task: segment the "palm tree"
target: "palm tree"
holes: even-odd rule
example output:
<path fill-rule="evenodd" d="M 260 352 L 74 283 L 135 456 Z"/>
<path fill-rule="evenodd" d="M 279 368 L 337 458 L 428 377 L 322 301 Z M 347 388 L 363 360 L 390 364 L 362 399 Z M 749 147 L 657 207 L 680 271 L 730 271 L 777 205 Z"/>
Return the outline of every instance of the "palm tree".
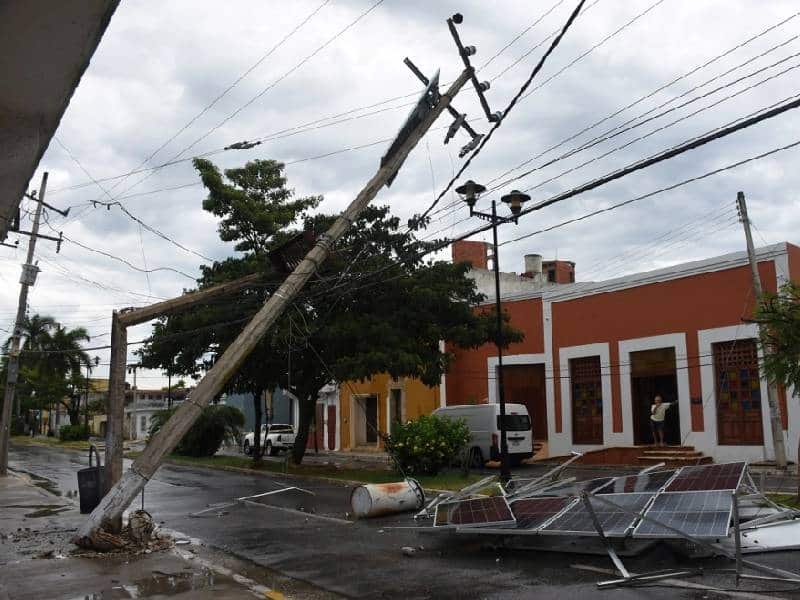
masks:
<path fill-rule="evenodd" d="M 53 334 L 48 336 L 42 359 L 42 365 L 64 382 L 70 381 L 74 383 L 81 378 L 81 371 L 84 366 L 91 366 L 90 359 L 87 353 L 83 349 L 80 343 L 91 341 L 86 329 L 82 327 L 68 329 L 58 325 Z M 80 409 L 80 394 L 74 392 L 67 402 L 64 402 L 72 424 L 78 424 Z"/>
<path fill-rule="evenodd" d="M 20 345 L 21 350 L 19 364 L 21 368 L 36 369 L 35 363 L 40 359 L 41 355 L 31 355 L 40 351 L 48 344 L 50 332 L 58 325 L 53 317 L 37 315 L 31 317 L 27 315 L 22 325 Z M 22 395 L 30 396 L 30 386 L 23 380 L 17 390 L 15 414 L 19 417 Z M 4 342 L 2 348 L 3 354 L 8 355 L 11 347 L 11 337 Z M 3 360 L 3 381 L 6 381 L 6 367 L 7 359 Z"/>

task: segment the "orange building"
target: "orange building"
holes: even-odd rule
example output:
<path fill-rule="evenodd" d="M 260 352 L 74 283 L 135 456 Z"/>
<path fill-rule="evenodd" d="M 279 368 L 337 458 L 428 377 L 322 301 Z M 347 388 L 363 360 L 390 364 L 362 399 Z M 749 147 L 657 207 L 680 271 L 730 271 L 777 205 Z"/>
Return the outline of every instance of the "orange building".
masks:
<path fill-rule="evenodd" d="M 340 435 L 342 449 L 378 450 L 383 446 L 379 433 L 391 432 L 392 423 L 412 420 L 424 414 L 429 414 L 443 404 L 439 387 L 433 388 L 424 385 L 419 380 L 408 378 L 393 378 L 386 373 L 362 382 L 345 382 L 339 386 L 339 404 L 341 408 Z"/>
<path fill-rule="evenodd" d="M 526 404 L 531 412 L 535 438 L 547 440 L 551 456 L 610 446 L 628 446 L 652 443 L 649 423 L 650 405 L 656 393 L 673 404 L 667 412 L 668 442 L 693 446 L 718 460 L 733 459 L 761 460 L 773 458 L 772 432 L 769 423 L 766 383 L 758 368 L 757 325 L 744 321 L 752 315 L 754 299 L 746 253 L 740 252 L 601 282 L 574 283 L 574 264 L 562 261 L 557 265 L 542 262 L 539 256 L 526 257 L 526 272 L 521 276 L 503 274 L 513 285 L 501 285 L 503 307 L 526 338 L 503 353 L 506 401 Z M 475 350 L 464 351 L 450 348 L 456 358 L 443 383 L 443 396 L 448 405 L 497 400 L 495 346 L 487 345 Z M 786 280 L 800 281 L 800 248 L 785 242 L 757 250 L 760 276 L 765 290 L 775 291 Z M 796 460 L 800 425 L 800 409 L 793 390 L 778 391 L 787 451 L 791 459 Z M 454 261 L 459 255 L 480 266 L 473 270 L 490 307 L 494 294 L 483 274 L 486 264 L 473 245 L 467 253 L 454 247 Z"/>

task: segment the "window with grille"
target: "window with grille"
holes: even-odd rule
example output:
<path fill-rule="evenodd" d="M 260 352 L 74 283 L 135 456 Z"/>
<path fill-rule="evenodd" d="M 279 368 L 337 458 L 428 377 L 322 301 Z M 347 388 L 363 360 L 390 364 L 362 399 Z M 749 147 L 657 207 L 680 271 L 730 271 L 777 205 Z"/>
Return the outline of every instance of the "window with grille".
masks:
<path fill-rule="evenodd" d="M 717 407 L 718 435 L 718 444 L 729 445 L 763 445 L 762 401 L 757 346 L 755 338 L 717 343 L 712 346 L 715 377 L 715 387 Z"/>

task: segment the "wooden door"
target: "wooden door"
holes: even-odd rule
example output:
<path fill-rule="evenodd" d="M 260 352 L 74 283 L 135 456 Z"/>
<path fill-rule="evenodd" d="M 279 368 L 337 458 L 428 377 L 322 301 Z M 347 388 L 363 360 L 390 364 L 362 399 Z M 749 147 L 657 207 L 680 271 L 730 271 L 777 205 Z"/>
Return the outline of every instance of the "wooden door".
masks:
<path fill-rule="evenodd" d="M 670 347 L 630 353 L 631 381 L 631 389 L 635 444 L 653 444 L 652 428 L 650 424 L 651 406 L 656 395 L 660 395 L 663 401 L 672 403 L 665 416 L 665 442 L 670 445 L 678 445 L 682 443 L 680 427 L 675 348 Z"/>
<path fill-rule="evenodd" d="M 714 366 L 716 400 L 717 404 L 718 440 L 719 445 L 763 445 L 763 429 L 760 379 L 756 341 L 752 339 L 712 344 Z"/>
<path fill-rule="evenodd" d="M 505 397 L 507 403 L 525 404 L 531 418 L 533 429 L 533 437 L 537 440 L 547 440 L 548 435 L 545 378 L 544 364 L 534 365 L 504 365 L 503 369 Z"/>
<path fill-rule="evenodd" d="M 574 359 L 569 360 L 570 383 L 571 387 L 572 428 L 573 444 L 603 444 L 603 404 L 600 359 L 599 355 Z"/>
<path fill-rule="evenodd" d="M 366 425 L 365 438 L 367 443 L 377 443 L 378 438 L 377 433 L 378 428 L 377 411 L 377 396 L 369 396 L 363 399 L 364 403 L 365 419 Z"/>
<path fill-rule="evenodd" d="M 327 424 L 328 432 L 328 450 L 335 450 L 336 446 L 336 406 L 332 405 L 327 406 L 328 416 L 328 420 Z"/>
<path fill-rule="evenodd" d="M 316 406 L 315 426 L 316 444 L 316 449 L 324 449 L 324 422 L 325 406 L 319 402 Z"/>

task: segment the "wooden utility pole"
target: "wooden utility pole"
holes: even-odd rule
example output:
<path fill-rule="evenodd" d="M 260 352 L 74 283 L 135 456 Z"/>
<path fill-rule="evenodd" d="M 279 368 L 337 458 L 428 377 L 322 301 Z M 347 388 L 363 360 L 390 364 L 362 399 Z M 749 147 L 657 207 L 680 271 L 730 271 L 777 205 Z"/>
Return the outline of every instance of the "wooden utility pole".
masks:
<path fill-rule="evenodd" d="M 767 396 L 776 465 L 781 469 L 786 469 L 787 461 L 782 423 L 781 409 L 777 399 L 777 391 L 772 383 L 767 383 Z M 740 191 L 737 195 L 737 205 L 739 216 L 744 228 L 748 255 L 752 277 L 752 285 L 755 293 L 757 305 L 761 304 L 763 297 L 763 290 L 758 269 L 756 256 L 752 238 L 750 223 L 748 216 L 744 192 Z M 763 352 L 768 353 L 770 348 L 764 347 Z M 759 332 L 763 326 L 759 324 Z"/>
<path fill-rule="evenodd" d="M 471 79 L 473 69 L 469 68 L 463 72 L 430 110 L 407 131 L 401 130 L 404 134 L 403 141 L 396 140 L 397 148 L 385 157 L 383 164 L 357 196 L 326 232 L 319 237 L 314 247 L 265 303 L 259 311 L 198 384 L 189 397 L 151 440 L 143 452 L 95 509 L 73 539 L 76 544 L 92 547 L 93 537 L 99 529 L 119 518 L 196 420 L 205 406 L 223 389 L 225 384 L 294 299 L 328 256 L 334 244 L 352 225 L 384 185 L 391 181 L 408 155 L 465 83 Z"/>
<path fill-rule="evenodd" d="M 6 476 L 8 467 L 8 450 L 11 431 L 12 408 L 15 398 L 15 394 L 19 373 L 19 357 L 21 341 L 21 337 L 26 315 L 28 294 L 29 288 L 34 285 L 37 273 L 39 269 L 33 262 L 43 203 L 46 191 L 48 173 L 44 172 L 38 195 L 33 224 L 29 241 L 26 261 L 22 266 L 21 285 L 18 303 L 18 309 L 10 347 L 3 407 L 2 412 L 2 422 L 0 426 L 0 476 Z"/>

